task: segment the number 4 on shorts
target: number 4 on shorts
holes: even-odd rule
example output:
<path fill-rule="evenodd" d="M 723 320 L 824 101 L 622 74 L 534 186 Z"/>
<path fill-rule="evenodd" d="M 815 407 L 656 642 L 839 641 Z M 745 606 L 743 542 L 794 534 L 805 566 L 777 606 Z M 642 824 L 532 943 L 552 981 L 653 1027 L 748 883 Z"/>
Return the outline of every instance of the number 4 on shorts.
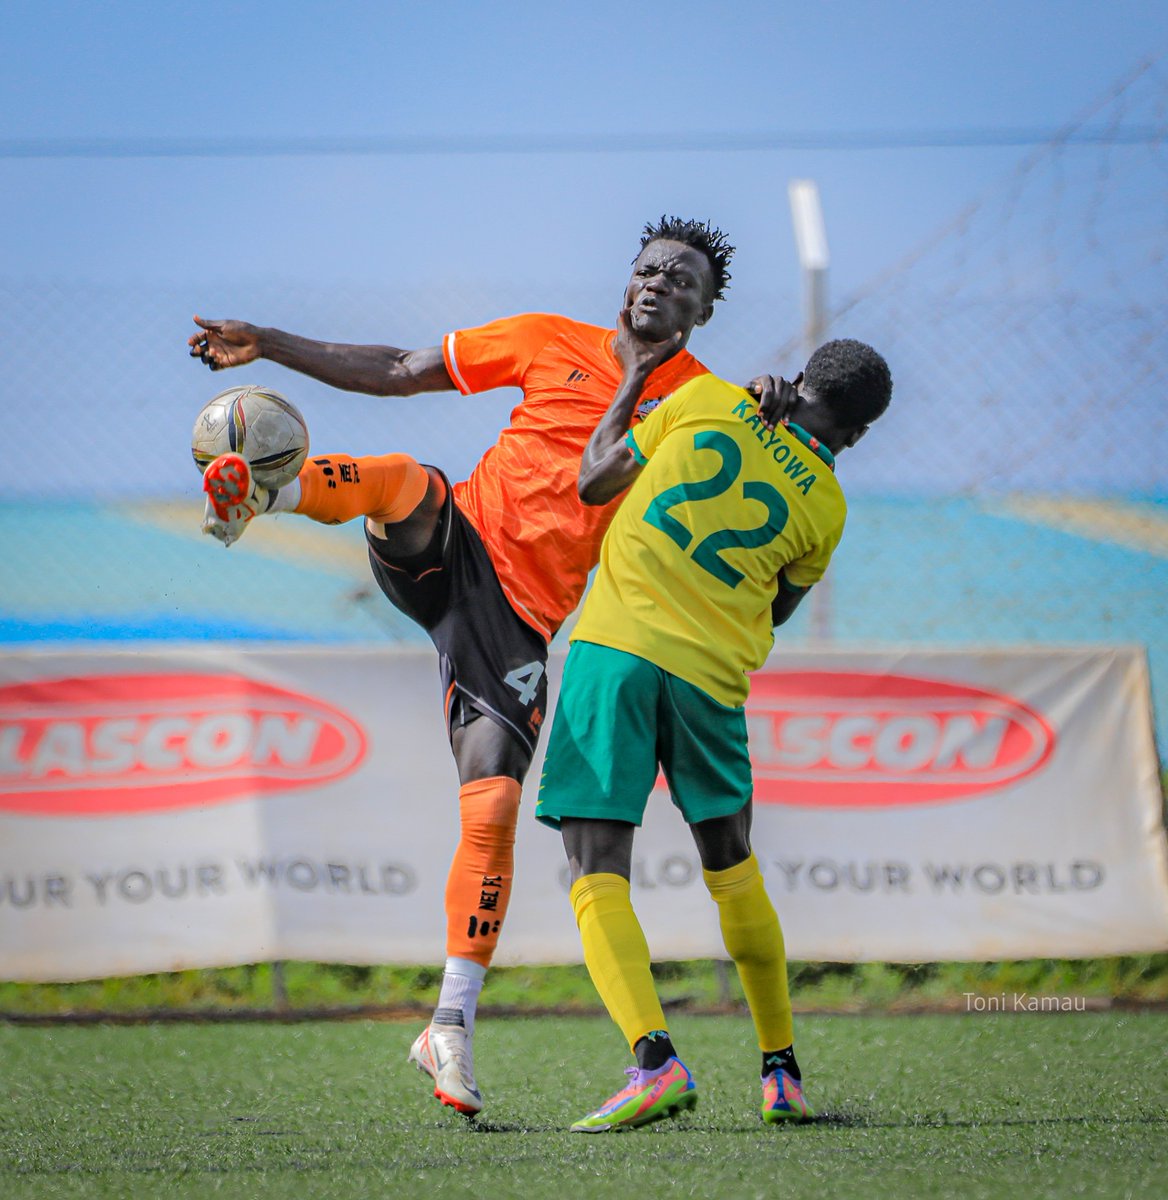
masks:
<path fill-rule="evenodd" d="M 528 705 L 535 699 L 540 681 L 543 676 L 545 668 L 543 664 L 537 660 L 511 670 L 505 677 L 504 682 L 518 693 L 518 698 L 522 704 Z"/>

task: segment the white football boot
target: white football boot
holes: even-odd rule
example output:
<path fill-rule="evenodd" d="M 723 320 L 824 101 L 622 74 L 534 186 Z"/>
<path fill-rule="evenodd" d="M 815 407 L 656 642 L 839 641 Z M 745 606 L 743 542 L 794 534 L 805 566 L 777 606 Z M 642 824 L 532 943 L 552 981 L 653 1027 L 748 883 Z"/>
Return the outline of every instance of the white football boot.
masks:
<path fill-rule="evenodd" d="M 472 1041 L 462 1024 L 445 1024 L 433 1021 L 419 1036 L 412 1045 L 407 1060 L 434 1080 L 434 1097 L 464 1115 L 473 1116 L 483 1108 L 483 1101 L 474 1078 Z"/>
<path fill-rule="evenodd" d="M 202 532 L 213 536 L 228 547 L 240 538 L 248 523 L 258 514 L 268 510 L 276 494 L 254 483 L 249 465 L 240 454 L 226 453 L 213 460 L 204 471 L 203 489 L 207 496 Z"/>

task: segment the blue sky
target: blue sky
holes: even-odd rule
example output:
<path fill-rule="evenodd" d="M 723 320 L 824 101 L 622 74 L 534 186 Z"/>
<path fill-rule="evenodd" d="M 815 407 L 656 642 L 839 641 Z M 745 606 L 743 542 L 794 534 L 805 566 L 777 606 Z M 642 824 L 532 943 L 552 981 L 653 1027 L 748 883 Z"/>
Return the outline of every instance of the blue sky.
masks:
<path fill-rule="evenodd" d="M 409 155 L 265 158 L 12 158 L 15 139 L 191 139 L 216 151 L 241 138 L 687 135 L 1057 128 L 1100 96 L 1144 55 L 1168 46 L 1168 9 L 1161 3 L 1019 0 L 796 3 L 546 4 L 248 3 L 74 3 L 4 0 L 0 87 L 0 215 L 5 231 L 2 274 L 18 278 L 175 281 L 268 278 L 403 283 L 427 277 L 451 284 L 504 278 L 542 286 L 549 277 L 621 286 L 633 238 L 645 218 L 666 211 L 713 218 L 740 247 L 735 280 L 746 291 L 795 269 L 785 189 L 788 179 L 809 174 L 820 182 L 831 245 L 833 290 L 847 291 L 899 257 L 1019 159 L 1021 148 Z"/>
<path fill-rule="evenodd" d="M 234 316 L 326 339 L 434 346 L 448 330 L 519 311 L 547 308 L 601 324 L 614 320 L 643 223 L 664 213 L 712 219 L 738 247 L 727 303 L 690 344 L 712 369 L 735 379 L 797 366 L 783 350 L 800 327 L 800 287 L 787 198 L 789 180 L 809 176 L 820 185 L 831 255 L 829 301 L 835 305 L 896 264 L 979 196 L 995 193 L 1032 147 L 991 143 L 1012 132 L 1041 139 L 1089 111 L 1149 55 L 1168 51 L 1168 5 L 1128 0 L 789 3 L 537 4 L 260 3 L 0 0 L 0 379 L 6 394 L 39 398 L 9 415 L 8 446 L 55 445 L 51 465 L 22 451 L 4 466 L 0 496 L 197 492 L 187 444 L 195 412 L 213 392 L 238 381 L 278 385 L 307 410 L 316 447 L 405 450 L 462 476 L 496 435 L 515 397 L 402 401 L 393 407 L 335 393 L 268 364 L 249 377 L 209 376 L 184 355 L 191 314 Z M 1022 293 L 1094 295 L 1100 277 L 1122 280 L 1119 308 L 1163 296 L 1163 152 L 1143 144 L 1106 154 L 1070 147 L 1028 209 L 987 222 L 992 249 L 974 232 L 944 260 L 915 271 L 904 321 L 883 294 L 843 332 L 877 341 L 894 362 L 898 403 L 851 469 L 857 485 L 899 488 L 878 449 L 907 438 L 936 466 L 930 486 L 966 488 L 994 470 L 993 485 L 1163 492 L 1163 418 L 1141 409 L 1122 418 L 1147 429 L 1138 458 L 1092 468 L 1074 438 L 1049 447 L 1055 420 L 1073 423 L 1125 360 L 1113 325 L 1090 317 L 1091 343 L 1068 320 L 1039 363 L 1025 338 L 1007 312 L 973 325 L 961 305 L 929 308 L 928 286 L 947 296 L 970 280 L 995 302 L 1003 292 L 989 267 L 1006 263 Z M 364 139 L 407 140 L 415 153 L 239 155 L 238 148 Z M 1068 230 L 1054 284 L 1025 253 L 1055 212 Z M 965 425 L 971 402 L 992 411 L 1014 449 L 1003 463 L 987 429 L 982 456 L 972 454 Z M 1162 60 L 1131 119 L 1163 125 L 1168 67 Z M 1109 170 L 1106 225 L 1069 212 L 1096 203 L 1095 163 Z M 1024 410 L 1003 399 L 1026 380 L 1046 408 Z M 1154 316 L 1127 335 L 1151 364 L 1163 361 L 1145 347 Z M 840 139 L 867 131 L 883 136 L 880 148 L 840 147 Z M 933 363 L 957 344 L 968 351 L 943 379 Z M 999 378 L 987 380 L 975 341 L 993 347 Z M 1131 396 L 1160 395 L 1137 370 Z M 964 256 L 980 248 L 986 273 L 975 277 Z M 1102 228 L 1093 262 L 1078 246 Z M 119 155 L 77 154 L 96 139 Z M 887 144 L 916 138 L 951 144 L 916 148 Z"/>

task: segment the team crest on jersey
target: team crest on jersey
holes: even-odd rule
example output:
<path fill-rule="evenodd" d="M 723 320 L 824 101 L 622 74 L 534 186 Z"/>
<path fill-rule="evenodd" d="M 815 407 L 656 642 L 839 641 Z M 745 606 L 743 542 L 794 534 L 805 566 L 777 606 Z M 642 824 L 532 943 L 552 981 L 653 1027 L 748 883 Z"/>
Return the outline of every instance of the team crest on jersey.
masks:
<path fill-rule="evenodd" d="M 635 415 L 639 418 L 643 420 L 663 402 L 666 397 L 661 396 L 652 398 L 644 400 L 640 403 L 635 411 Z"/>

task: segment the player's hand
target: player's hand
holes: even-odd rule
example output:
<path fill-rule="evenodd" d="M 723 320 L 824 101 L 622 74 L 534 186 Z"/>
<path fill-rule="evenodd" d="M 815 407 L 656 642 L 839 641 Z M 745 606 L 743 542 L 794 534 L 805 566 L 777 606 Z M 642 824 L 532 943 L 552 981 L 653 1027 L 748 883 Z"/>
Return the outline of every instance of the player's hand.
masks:
<path fill-rule="evenodd" d="M 801 371 L 792 383 L 780 377 L 765 375 L 754 378 L 746 386 L 746 390 L 759 398 L 759 416 L 764 426 L 769 430 L 773 430 L 777 424 L 785 422 L 792 412 L 798 399 L 798 389 L 804 377 Z"/>
<path fill-rule="evenodd" d="M 261 357 L 259 339 L 259 329 L 247 323 L 233 320 L 206 320 L 195 314 L 193 319 L 201 329 L 188 339 L 190 357 L 199 359 L 213 371 L 249 363 Z"/>
<path fill-rule="evenodd" d="M 614 352 L 626 375 L 639 375 L 646 378 L 659 366 L 679 350 L 684 336 L 679 330 L 662 341 L 646 341 L 633 330 L 629 308 L 624 308 L 618 317 Z"/>

